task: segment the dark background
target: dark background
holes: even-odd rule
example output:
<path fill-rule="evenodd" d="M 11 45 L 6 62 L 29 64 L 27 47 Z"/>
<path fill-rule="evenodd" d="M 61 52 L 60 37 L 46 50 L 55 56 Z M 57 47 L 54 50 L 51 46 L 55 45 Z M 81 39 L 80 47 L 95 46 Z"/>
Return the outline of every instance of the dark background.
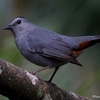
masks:
<path fill-rule="evenodd" d="M 44 28 L 63 34 L 71 36 L 88 35 L 95 35 L 100 34 L 100 0 L 0 0 L 0 57 L 20 67 L 29 71 L 36 70 L 40 68 L 40 67 L 30 63 L 23 58 L 15 46 L 12 34 L 10 31 L 4 31 L 2 30 L 4 26 L 5 26 L 12 20 L 16 17 L 18 16 L 22 16 L 28 19 L 38 25 Z M 92 98 L 93 95 L 100 95 L 100 44 L 97 44 L 85 50 L 83 54 L 79 57 L 78 56 L 78 60 L 83 66 L 84 67 L 80 67 L 76 65 L 71 64 L 67 64 L 60 68 L 58 72 L 55 76 L 53 80 L 54 83 L 59 87 L 65 90 L 71 91 L 87 97 Z M 42 79 L 47 80 L 49 79 L 53 71 L 53 69 L 49 70 L 47 70 L 42 72 L 38 74 Z M 0 100 L 8 100 L 5 96 L 0 96 Z"/>

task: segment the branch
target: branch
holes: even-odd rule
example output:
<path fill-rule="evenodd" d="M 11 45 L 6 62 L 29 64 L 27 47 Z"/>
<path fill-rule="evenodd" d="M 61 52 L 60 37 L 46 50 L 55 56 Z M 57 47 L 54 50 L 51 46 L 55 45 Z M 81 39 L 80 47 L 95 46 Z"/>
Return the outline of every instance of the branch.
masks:
<path fill-rule="evenodd" d="M 55 84 L 46 82 L 40 79 L 36 76 L 34 76 L 25 70 L 22 69 L 8 62 L 3 60 L 4 59 L 0 59 L 0 94 L 1 94 L 7 97 L 11 100 L 92 100 L 88 98 L 87 98 L 71 92 L 65 91 L 56 86 Z"/>

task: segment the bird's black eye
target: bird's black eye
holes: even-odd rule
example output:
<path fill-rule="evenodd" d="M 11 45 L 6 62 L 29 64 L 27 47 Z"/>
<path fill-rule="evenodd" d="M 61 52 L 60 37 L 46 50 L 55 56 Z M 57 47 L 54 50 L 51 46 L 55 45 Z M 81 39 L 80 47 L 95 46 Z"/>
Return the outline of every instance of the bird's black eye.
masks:
<path fill-rule="evenodd" d="M 17 20 L 17 23 L 20 24 L 21 22 L 21 20 Z"/>

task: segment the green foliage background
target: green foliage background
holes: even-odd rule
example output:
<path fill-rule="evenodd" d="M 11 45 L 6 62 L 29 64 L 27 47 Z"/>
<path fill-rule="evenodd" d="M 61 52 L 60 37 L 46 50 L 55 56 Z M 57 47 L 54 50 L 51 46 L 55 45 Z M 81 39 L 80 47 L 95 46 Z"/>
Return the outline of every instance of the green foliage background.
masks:
<path fill-rule="evenodd" d="M 36 24 L 42 27 L 50 30 L 55 31 L 61 34 L 69 35 L 69 36 L 90 35 L 95 35 L 100 34 L 100 0 L 0 0 L 0 57 L 20 67 L 29 71 L 36 70 L 40 68 L 40 67 L 30 63 L 23 58 L 15 46 L 12 34 L 10 31 L 2 31 L 3 27 L 7 25 L 12 19 L 18 16 L 23 16 L 25 17 Z M 100 95 L 100 44 L 96 44 L 96 45 L 85 50 L 83 54 L 79 57 L 78 56 L 78 61 L 85 67 L 82 67 L 82 68 L 76 65 L 71 64 L 67 64 L 60 68 L 58 72 L 55 76 L 53 80 L 54 83 L 61 88 L 70 91 L 74 92 L 87 97 L 92 98 L 92 95 Z M 47 80 L 49 79 L 53 71 L 53 69 L 49 70 L 47 70 L 42 72 L 38 74 L 42 79 Z M 0 96 L 0 100 L 8 100 L 6 97 Z"/>

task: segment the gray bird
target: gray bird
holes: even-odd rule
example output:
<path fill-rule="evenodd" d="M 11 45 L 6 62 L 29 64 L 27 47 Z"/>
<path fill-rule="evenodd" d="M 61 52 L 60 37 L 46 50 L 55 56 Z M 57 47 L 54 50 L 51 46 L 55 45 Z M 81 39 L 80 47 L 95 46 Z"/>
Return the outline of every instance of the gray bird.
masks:
<path fill-rule="evenodd" d="M 72 63 L 77 65 L 82 66 L 76 59 L 76 58 L 83 50 L 84 49 L 93 45 L 96 43 L 100 42 L 100 35 L 92 36 L 85 36 L 71 37 L 62 35 L 57 33 L 40 27 L 34 24 L 23 17 L 16 17 L 11 23 L 5 27 L 3 28 L 6 30 L 11 30 L 13 34 L 15 42 L 16 45 L 19 50 L 24 57 L 31 62 L 38 65 L 43 67 L 43 68 L 32 73 L 35 74 L 37 74 L 36 73 L 49 68 L 55 68 L 55 70 L 50 79 L 49 82 L 51 82 L 55 74 L 59 68 L 61 66 L 67 63 Z"/>

